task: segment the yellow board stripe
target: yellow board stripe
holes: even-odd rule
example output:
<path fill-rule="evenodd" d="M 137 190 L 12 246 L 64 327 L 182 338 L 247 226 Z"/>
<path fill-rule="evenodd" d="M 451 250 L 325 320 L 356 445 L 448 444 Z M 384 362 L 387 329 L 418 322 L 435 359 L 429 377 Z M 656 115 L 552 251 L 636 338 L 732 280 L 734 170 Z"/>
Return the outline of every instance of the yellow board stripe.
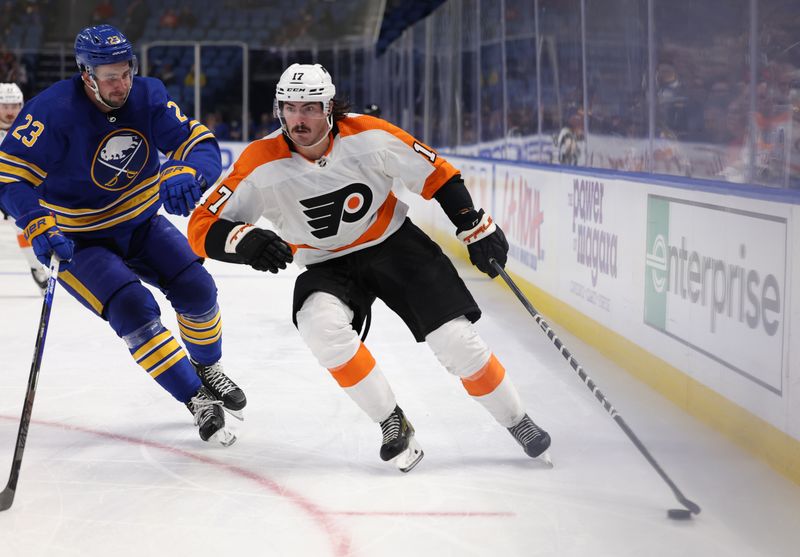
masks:
<path fill-rule="evenodd" d="M 192 321 L 179 314 L 178 313 L 177 318 L 179 325 L 191 329 L 198 330 L 214 326 L 216 325 L 216 321 L 221 318 L 219 310 L 212 318 L 204 322 L 200 322 Z"/>
<path fill-rule="evenodd" d="M 765 461 L 777 471 L 795 483 L 800 484 L 800 441 L 733 402 L 617 333 L 609 329 L 513 273 L 509 273 L 528 298 L 536 301 L 536 307 L 543 315 L 558 316 L 557 323 L 597 350 L 635 377 L 648 385 L 691 415 L 701 420 L 756 456 Z M 466 251 L 461 243 L 439 231 L 430 231 L 430 235 L 452 255 L 466 260 Z"/>
<path fill-rule="evenodd" d="M 137 350 L 133 355 L 134 360 L 139 361 L 144 356 L 172 337 L 171 333 L 166 330 L 160 333 L 148 341 L 140 347 Z"/>
<path fill-rule="evenodd" d="M 150 371 L 166 358 L 171 355 L 181 347 L 174 338 L 170 338 L 170 340 L 162 345 L 162 346 L 137 363 L 146 370 Z"/>
<path fill-rule="evenodd" d="M 61 271 L 58 275 L 59 280 L 61 280 L 73 290 L 89 304 L 95 311 L 98 315 L 102 315 L 103 309 L 103 305 L 93 294 L 68 271 Z"/>
<path fill-rule="evenodd" d="M 156 368 L 149 372 L 152 378 L 156 378 L 163 373 L 173 366 L 176 362 L 186 357 L 185 352 L 180 348 L 172 357 Z"/>
<path fill-rule="evenodd" d="M 181 336 L 185 341 L 195 345 L 207 345 L 212 344 L 218 341 L 221 337 L 222 332 L 220 330 L 214 337 L 206 340 L 197 340 L 184 334 L 185 333 L 181 332 Z"/>

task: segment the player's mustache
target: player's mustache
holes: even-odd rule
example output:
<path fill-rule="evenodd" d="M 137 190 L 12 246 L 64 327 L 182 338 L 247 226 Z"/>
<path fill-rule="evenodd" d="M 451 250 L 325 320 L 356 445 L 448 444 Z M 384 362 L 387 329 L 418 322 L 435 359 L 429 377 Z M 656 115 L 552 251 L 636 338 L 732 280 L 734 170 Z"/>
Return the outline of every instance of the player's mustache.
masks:
<path fill-rule="evenodd" d="M 297 132 L 306 132 L 311 131 L 306 126 L 302 125 L 298 125 L 293 128 L 292 131 Z"/>

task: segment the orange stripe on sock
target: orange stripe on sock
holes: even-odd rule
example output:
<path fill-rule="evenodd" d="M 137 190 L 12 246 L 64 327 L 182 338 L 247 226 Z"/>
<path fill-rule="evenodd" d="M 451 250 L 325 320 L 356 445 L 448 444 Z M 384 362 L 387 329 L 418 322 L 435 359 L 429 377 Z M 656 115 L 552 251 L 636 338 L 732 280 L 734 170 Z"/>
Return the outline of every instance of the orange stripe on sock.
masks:
<path fill-rule="evenodd" d="M 330 373 L 340 386 L 344 388 L 351 387 L 357 384 L 369 374 L 375 366 L 375 359 L 366 347 L 362 342 L 356 354 L 347 362 L 341 366 L 329 369 Z"/>
<path fill-rule="evenodd" d="M 503 379 L 505 374 L 505 369 L 492 353 L 487 364 L 474 374 L 466 378 L 461 379 L 463 385 L 467 392 L 472 396 L 482 396 L 493 392 Z"/>

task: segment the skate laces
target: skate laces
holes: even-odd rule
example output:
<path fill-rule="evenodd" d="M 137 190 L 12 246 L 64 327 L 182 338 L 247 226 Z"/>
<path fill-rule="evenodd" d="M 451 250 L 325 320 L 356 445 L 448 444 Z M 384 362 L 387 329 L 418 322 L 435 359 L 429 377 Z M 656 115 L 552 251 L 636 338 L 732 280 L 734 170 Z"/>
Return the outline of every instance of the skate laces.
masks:
<path fill-rule="evenodd" d="M 524 447 L 529 443 L 539 438 L 543 433 L 541 429 L 526 415 L 525 415 L 518 425 L 508 428 L 517 441 Z"/>
<path fill-rule="evenodd" d="M 222 369 L 222 365 L 218 362 L 217 362 L 209 366 L 201 366 L 201 373 L 206 382 L 217 392 L 222 396 L 238 389 L 237 385 L 225 375 Z"/>
<path fill-rule="evenodd" d="M 400 436 L 401 425 L 401 419 L 398 413 L 395 410 L 387 419 L 380 423 L 380 425 L 383 435 L 383 439 L 382 444 L 386 444 L 396 439 Z"/>
<path fill-rule="evenodd" d="M 222 406 L 222 401 L 209 398 L 204 393 L 200 392 L 190 400 L 190 409 L 194 416 L 194 421 L 195 425 L 201 426 L 210 419 L 213 418 L 214 413 L 212 407 L 217 405 Z"/>

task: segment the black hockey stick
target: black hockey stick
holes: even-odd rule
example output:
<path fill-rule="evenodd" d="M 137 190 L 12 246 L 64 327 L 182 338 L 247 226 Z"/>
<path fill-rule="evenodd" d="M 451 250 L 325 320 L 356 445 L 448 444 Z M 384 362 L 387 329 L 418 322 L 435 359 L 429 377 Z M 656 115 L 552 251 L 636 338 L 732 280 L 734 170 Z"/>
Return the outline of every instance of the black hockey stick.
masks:
<path fill-rule="evenodd" d="M 33 405 L 45 341 L 48 328 L 60 261 L 53 255 L 50 262 L 50 274 L 44 299 L 35 346 L 34 353 L 15 448 L 10 475 L 7 485 L 0 494 L 0 511 L 4 511 L 10 508 L 13 502 L 19 477 L 22 459 L 31 418 Z"/>
<path fill-rule="evenodd" d="M 699 506 L 684 496 L 680 490 L 664 471 L 647 449 L 592 380 L 585 372 L 582 367 L 506 272 L 495 260 L 491 259 L 492 265 L 539 325 L 546 335 L 553 343 L 604 408 L 670 488 L 678 501 L 683 505 L 686 509 L 669 509 L 668 514 L 669 518 L 680 519 L 691 518 L 691 513 L 699 514 L 701 510 Z"/>

